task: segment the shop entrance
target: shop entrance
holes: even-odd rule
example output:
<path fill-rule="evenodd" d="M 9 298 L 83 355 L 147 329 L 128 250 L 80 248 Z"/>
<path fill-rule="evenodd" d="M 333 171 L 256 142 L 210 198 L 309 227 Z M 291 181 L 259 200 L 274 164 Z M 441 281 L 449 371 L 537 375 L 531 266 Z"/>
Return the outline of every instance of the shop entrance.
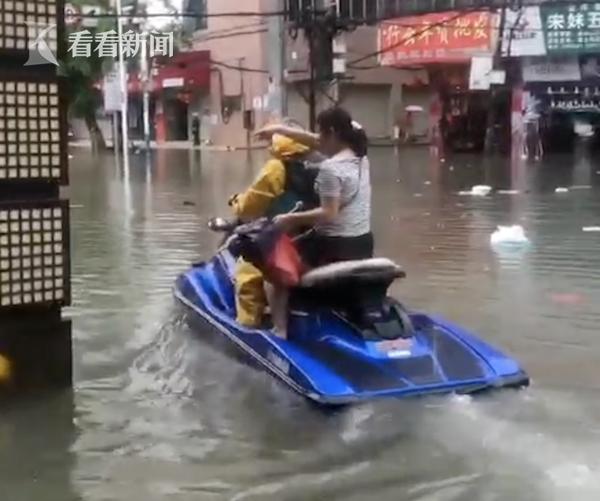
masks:
<path fill-rule="evenodd" d="M 484 152 L 487 134 L 493 151 L 498 152 L 507 152 L 510 147 L 510 138 L 511 94 L 509 90 L 498 89 L 493 99 L 490 91 L 474 91 L 469 89 L 468 68 L 462 64 L 461 66 L 444 66 L 437 69 L 433 74 L 432 79 L 439 90 L 441 105 L 440 129 L 446 150 L 457 152 Z M 495 123 L 490 123 L 490 119 L 494 119 Z"/>
<path fill-rule="evenodd" d="M 549 84 L 528 85 L 528 90 L 540 103 L 540 132 L 545 152 L 566 153 L 573 152 L 577 144 L 584 143 L 589 147 L 598 148 L 600 141 L 600 89 L 596 86 L 587 86 L 580 83 L 566 82 Z"/>
<path fill-rule="evenodd" d="M 165 108 L 167 131 L 167 140 L 172 141 L 183 141 L 188 140 L 188 104 L 180 99 L 174 98 L 170 98 L 166 100 L 164 110 Z"/>

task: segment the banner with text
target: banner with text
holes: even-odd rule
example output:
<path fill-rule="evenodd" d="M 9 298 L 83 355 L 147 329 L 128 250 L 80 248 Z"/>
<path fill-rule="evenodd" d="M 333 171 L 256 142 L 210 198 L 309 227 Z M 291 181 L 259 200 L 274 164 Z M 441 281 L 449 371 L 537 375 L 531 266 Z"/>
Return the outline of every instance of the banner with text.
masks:
<path fill-rule="evenodd" d="M 540 6 L 543 29 L 548 54 L 590 53 L 600 51 L 600 3 L 587 3 L 583 4 L 544 4 Z"/>
<path fill-rule="evenodd" d="M 380 64 L 384 66 L 402 66 L 427 63 L 467 62 L 475 55 L 483 55 L 492 53 L 498 38 L 496 29 L 497 15 L 489 12 L 474 12 L 462 13 L 452 11 L 409 17 L 404 17 L 383 22 L 379 25 L 378 38 L 381 53 Z"/>

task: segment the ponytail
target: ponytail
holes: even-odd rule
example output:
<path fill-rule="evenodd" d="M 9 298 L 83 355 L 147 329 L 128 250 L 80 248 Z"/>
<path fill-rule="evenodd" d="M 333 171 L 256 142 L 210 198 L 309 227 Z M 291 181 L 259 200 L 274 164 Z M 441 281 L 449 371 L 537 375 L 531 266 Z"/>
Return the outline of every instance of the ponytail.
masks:
<path fill-rule="evenodd" d="M 347 111 L 342 108 L 335 107 L 321 112 L 317 120 L 319 126 L 322 131 L 328 131 L 337 135 L 340 141 L 346 144 L 357 156 L 362 158 L 367 155 L 368 147 L 368 139 L 366 133 L 360 124 L 352 120 L 351 116 Z"/>
<path fill-rule="evenodd" d="M 350 144 L 351 148 L 357 156 L 361 158 L 367 155 L 368 151 L 368 138 L 365 131 L 362 127 L 353 127 L 353 133 L 354 137 L 352 142 Z"/>

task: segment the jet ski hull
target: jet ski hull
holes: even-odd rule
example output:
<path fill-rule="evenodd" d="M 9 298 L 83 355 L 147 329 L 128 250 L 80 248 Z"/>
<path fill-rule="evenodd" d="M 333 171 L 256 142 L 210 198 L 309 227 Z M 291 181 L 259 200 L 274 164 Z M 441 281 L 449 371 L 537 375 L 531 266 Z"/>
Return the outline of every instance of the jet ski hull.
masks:
<path fill-rule="evenodd" d="M 175 296 L 191 316 L 212 328 L 257 363 L 301 395 L 321 404 L 340 405 L 380 398 L 405 397 L 441 393 L 472 393 L 495 388 L 527 386 L 529 378 L 516 362 L 467 331 L 444 320 L 419 313 L 409 314 L 415 329 L 412 337 L 393 340 L 366 339 L 359 335 L 356 328 L 343 317 L 332 311 L 291 311 L 288 340 L 279 339 L 266 329 L 249 329 L 235 323 L 235 302 L 232 281 L 233 259 L 225 252 L 218 255 L 211 261 L 191 269 L 178 278 L 174 290 Z"/>

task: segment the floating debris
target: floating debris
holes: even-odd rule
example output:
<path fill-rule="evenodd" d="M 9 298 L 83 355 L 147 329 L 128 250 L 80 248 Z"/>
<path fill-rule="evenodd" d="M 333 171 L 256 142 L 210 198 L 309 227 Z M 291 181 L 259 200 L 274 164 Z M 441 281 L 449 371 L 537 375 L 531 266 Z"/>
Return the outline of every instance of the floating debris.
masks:
<path fill-rule="evenodd" d="M 449 171 L 454 171 L 455 169 L 453 165 L 449 166 Z"/>
<path fill-rule="evenodd" d="M 68 156 L 69 160 L 70 159 L 74 158 L 74 155 L 70 154 Z"/>
<path fill-rule="evenodd" d="M 555 193 L 568 193 L 569 191 L 569 189 L 564 187 L 559 187 L 555 189 Z"/>
<path fill-rule="evenodd" d="M 518 191 L 520 190 L 498 190 L 497 192 L 498 194 L 509 195 L 513 195 L 521 193 Z"/>
<path fill-rule="evenodd" d="M 431 181 L 426 181 L 425 180 L 424 185 L 431 185 Z"/>
<path fill-rule="evenodd" d="M 459 195 L 463 195 L 478 196 L 484 197 L 488 195 L 492 190 L 493 189 L 489 186 L 485 185 L 478 185 L 471 187 L 473 188 L 469 191 L 463 191 L 459 192 Z"/>
<path fill-rule="evenodd" d="M 78 204 L 70 204 L 70 209 L 80 209 L 84 208 L 84 205 Z"/>
<path fill-rule="evenodd" d="M 512 226 L 498 226 L 496 231 L 491 235 L 490 240 L 491 245 L 501 245 L 505 244 L 510 245 L 528 245 L 530 242 L 522 226 L 518 225 L 514 225 Z"/>
<path fill-rule="evenodd" d="M 412 196 L 417 197 L 421 197 L 424 195 L 421 193 L 416 193 Z"/>
<path fill-rule="evenodd" d="M 600 232 L 600 226 L 591 226 L 587 227 L 583 227 L 582 230 L 584 232 Z"/>
<path fill-rule="evenodd" d="M 186 201 L 183 202 L 183 206 L 195 206 L 196 204 L 194 202 L 186 200 Z"/>

